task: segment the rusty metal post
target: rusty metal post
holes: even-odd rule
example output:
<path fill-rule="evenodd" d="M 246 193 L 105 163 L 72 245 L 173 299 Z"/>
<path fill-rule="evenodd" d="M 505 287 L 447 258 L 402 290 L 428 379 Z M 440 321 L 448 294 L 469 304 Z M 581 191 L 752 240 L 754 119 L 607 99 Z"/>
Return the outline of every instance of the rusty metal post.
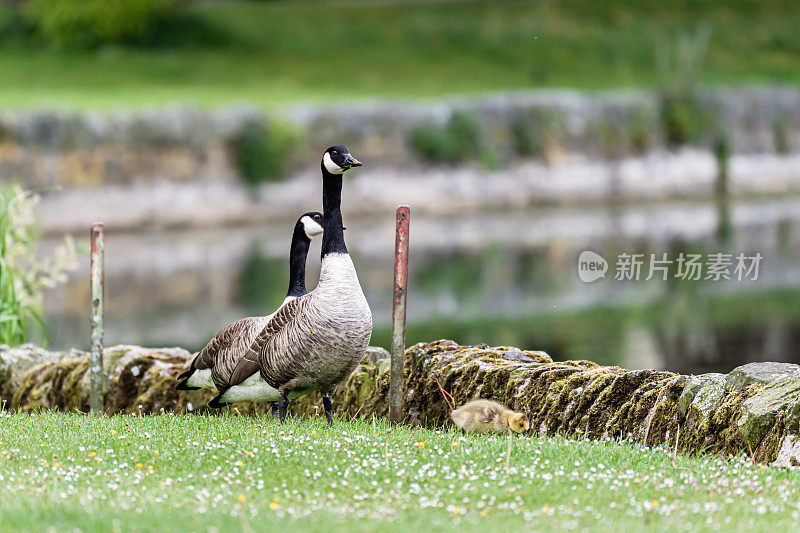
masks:
<path fill-rule="evenodd" d="M 391 421 L 400 423 L 403 418 L 403 397 L 406 309 L 410 211 L 409 206 L 402 205 L 397 208 L 396 217 L 396 237 L 394 271 L 392 334 L 390 378 L 390 402 L 389 417 Z"/>
<path fill-rule="evenodd" d="M 93 223 L 90 229 L 91 248 L 90 255 L 91 314 L 90 319 L 91 382 L 90 397 L 91 412 L 96 415 L 104 413 L 104 399 L 105 377 L 103 370 L 103 317 L 104 283 L 104 244 L 103 240 L 104 230 L 102 223 Z"/>

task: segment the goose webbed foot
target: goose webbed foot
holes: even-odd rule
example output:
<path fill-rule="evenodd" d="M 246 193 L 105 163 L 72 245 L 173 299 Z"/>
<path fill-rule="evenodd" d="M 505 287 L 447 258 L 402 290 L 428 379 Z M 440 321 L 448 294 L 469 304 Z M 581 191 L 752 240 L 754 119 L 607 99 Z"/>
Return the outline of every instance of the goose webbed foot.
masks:
<path fill-rule="evenodd" d="M 274 418 L 278 416 L 278 401 L 272 401 L 274 402 L 270 402 L 271 406 L 271 416 Z"/>
<path fill-rule="evenodd" d="M 333 405 L 330 396 L 324 395 L 322 399 L 325 413 L 326 419 L 329 425 L 333 426 Z"/>
<path fill-rule="evenodd" d="M 285 419 L 287 411 L 287 407 L 289 403 L 288 397 L 282 394 L 279 399 L 276 403 L 278 404 L 278 412 L 281 424 L 285 423 Z"/>

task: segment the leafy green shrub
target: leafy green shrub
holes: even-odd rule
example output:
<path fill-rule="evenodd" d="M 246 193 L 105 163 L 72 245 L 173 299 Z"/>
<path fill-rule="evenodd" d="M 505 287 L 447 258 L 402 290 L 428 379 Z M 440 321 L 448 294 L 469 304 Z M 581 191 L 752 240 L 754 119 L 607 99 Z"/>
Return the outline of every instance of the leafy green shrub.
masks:
<path fill-rule="evenodd" d="M 450 140 L 452 154 L 454 159 L 458 161 L 463 161 L 476 158 L 480 155 L 481 149 L 481 129 L 479 121 L 474 114 L 467 112 L 454 112 L 447 125 L 447 133 Z"/>
<path fill-rule="evenodd" d="M 248 185 L 254 187 L 265 181 L 275 181 L 284 177 L 291 160 L 292 147 L 298 139 L 298 133 L 289 125 L 279 121 L 252 121 L 245 124 L 234 143 L 234 149 L 237 165 L 241 176 Z"/>
<path fill-rule="evenodd" d="M 484 157 L 481 147 L 481 129 L 480 122 L 474 114 L 464 111 L 459 111 L 452 114 L 445 126 L 439 126 L 432 122 L 428 122 L 412 130 L 409 141 L 412 149 L 423 159 L 434 162 L 457 163 Z"/>
<path fill-rule="evenodd" d="M 511 133 L 515 152 L 520 155 L 525 156 L 531 156 L 541 151 L 542 147 L 535 136 L 531 124 L 532 120 L 529 113 L 520 113 L 514 116 L 511 126 Z"/>
<path fill-rule="evenodd" d="M 37 33 L 49 43 L 58 47 L 81 46 L 95 46 L 103 44 L 131 41 L 144 37 L 161 23 L 172 16 L 177 4 L 177 0 L 31 0 L 24 6 L 23 13 L 24 17 Z"/>
<path fill-rule="evenodd" d="M 705 113 L 696 100 L 690 97 L 666 97 L 662 99 L 661 114 L 662 123 L 664 130 L 664 136 L 668 144 L 674 146 L 699 141 L 707 131 L 707 121 Z"/>
<path fill-rule="evenodd" d="M 674 146 L 698 141 L 710 130 L 709 117 L 700 104 L 697 98 L 697 91 L 704 67 L 707 54 L 711 30 L 704 22 L 691 32 L 678 35 L 675 39 L 663 41 L 656 48 L 658 65 L 662 88 L 661 116 L 665 139 L 668 145 Z"/>
<path fill-rule="evenodd" d="M 545 154 L 549 146 L 559 145 L 563 136 L 563 124 L 559 115 L 553 110 L 536 108 L 517 114 L 511 124 L 511 136 L 515 152 L 522 156 L 535 156 Z"/>
<path fill-rule="evenodd" d="M 637 113 L 628 124 L 628 131 L 627 135 L 629 140 L 631 150 L 635 153 L 640 154 L 644 153 L 652 147 L 653 143 L 653 137 L 650 126 L 651 122 L 647 120 L 647 116 L 643 113 Z"/>
<path fill-rule="evenodd" d="M 432 120 L 418 126 L 411 131 L 409 139 L 409 143 L 413 151 L 419 155 L 422 159 L 429 161 L 445 161 L 449 159 L 449 148 L 447 145 L 448 141 L 445 129 L 432 122 Z"/>
<path fill-rule="evenodd" d="M 34 250 L 37 240 L 33 225 L 34 219 L 33 210 L 39 199 L 36 194 L 25 192 L 17 187 L 1 186 L 0 191 L 0 344 L 17 345 L 26 342 L 31 322 L 37 323 L 47 338 L 47 331 L 41 317 L 43 289 L 67 280 L 65 273 L 71 267 L 78 252 L 71 239 L 67 239 L 64 246 L 57 248 L 52 258 L 41 261 L 36 260 Z"/>

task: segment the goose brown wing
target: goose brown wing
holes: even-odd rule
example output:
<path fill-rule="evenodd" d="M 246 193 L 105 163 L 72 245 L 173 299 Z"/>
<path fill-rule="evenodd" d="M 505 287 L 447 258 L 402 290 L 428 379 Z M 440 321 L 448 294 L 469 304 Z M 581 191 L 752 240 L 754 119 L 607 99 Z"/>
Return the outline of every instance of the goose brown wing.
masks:
<path fill-rule="evenodd" d="M 221 351 L 231 346 L 239 334 L 247 328 L 248 324 L 249 318 L 243 318 L 221 329 L 198 354 L 193 361 L 191 366 L 194 369 L 200 370 L 212 368 L 218 363 L 217 359 Z"/>
<path fill-rule="evenodd" d="M 259 357 L 269 340 L 280 332 L 290 324 L 298 313 L 304 306 L 305 298 L 301 297 L 289 302 L 279 309 L 255 339 L 247 352 L 238 362 L 234 369 L 226 387 L 232 387 L 241 383 L 260 370 Z"/>
<path fill-rule="evenodd" d="M 265 317 L 247 317 L 230 324 L 218 332 L 212 340 L 199 352 L 190 365 L 190 370 L 185 373 L 187 377 L 196 370 L 210 369 L 212 379 L 217 387 L 223 386 L 228 381 L 230 373 L 240 358 L 247 353 L 250 343 L 266 322 Z"/>

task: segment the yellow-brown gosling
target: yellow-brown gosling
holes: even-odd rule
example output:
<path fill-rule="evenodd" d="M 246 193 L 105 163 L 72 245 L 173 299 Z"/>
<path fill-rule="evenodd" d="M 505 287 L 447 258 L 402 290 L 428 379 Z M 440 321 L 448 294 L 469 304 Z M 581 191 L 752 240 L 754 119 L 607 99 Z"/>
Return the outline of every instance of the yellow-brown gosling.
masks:
<path fill-rule="evenodd" d="M 479 433 L 502 433 L 510 431 L 517 433 L 527 434 L 530 427 L 530 421 L 526 414 L 513 411 L 503 405 L 493 401 L 483 399 L 479 399 L 470 402 L 452 411 L 451 418 L 456 425 L 466 432 Z"/>

